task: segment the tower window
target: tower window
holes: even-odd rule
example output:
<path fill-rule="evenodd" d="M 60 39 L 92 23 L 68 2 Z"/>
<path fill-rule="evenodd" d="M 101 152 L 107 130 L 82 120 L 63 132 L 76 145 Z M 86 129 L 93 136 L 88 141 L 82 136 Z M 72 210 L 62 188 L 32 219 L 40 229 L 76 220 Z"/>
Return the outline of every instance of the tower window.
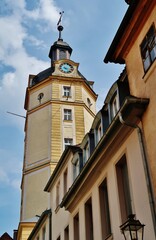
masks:
<path fill-rule="evenodd" d="M 41 100 L 43 99 L 44 95 L 44 93 L 40 93 L 37 98 L 40 104 L 41 104 Z"/>
<path fill-rule="evenodd" d="M 145 72 L 147 71 L 156 58 L 156 32 L 154 24 L 150 27 L 150 28 L 143 40 L 140 46 L 142 59 Z"/>
<path fill-rule="evenodd" d="M 72 120 L 72 110 L 70 109 L 64 109 L 64 120 L 69 120 L 67 121 Z"/>
<path fill-rule="evenodd" d="M 64 138 L 64 145 L 65 149 L 68 145 L 72 145 L 73 143 L 73 139 L 71 138 Z"/>
<path fill-rule="evenodd" d="M 63 96 L 67 97 L 71 97 L 71 87 L 67 86 L 64 86 L 63 89 Z"/>
<path fill-rule="evenodd" d="M 59 59 L 66 59 L 66 51 L 64 50 L 59 50 Z"/>

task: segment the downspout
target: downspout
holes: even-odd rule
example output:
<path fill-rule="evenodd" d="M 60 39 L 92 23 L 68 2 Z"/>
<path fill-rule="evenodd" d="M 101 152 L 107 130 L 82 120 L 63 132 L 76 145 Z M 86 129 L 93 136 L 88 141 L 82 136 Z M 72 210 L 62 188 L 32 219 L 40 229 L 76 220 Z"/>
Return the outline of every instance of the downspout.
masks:
<path fill-rule="evenodd" d="M 49 217 L 49 240 L 52 240 L 52 212 L 50 210 Z"/>
<path fill-rule="evenodd" d="M 123 120 L 123 118 L 121 112 L 119 112 L 119 119 L 121 123 L 122 124 L 137 130 L 139 140 L 141 151 L 143 162 L 144 169 L 146 181 L 148 192 L 150 206 L 152 217 L 154 230 L 155 232 L 155 237 L 156 235 L 156 227 L 155 229 L 156 223 L 156 212 L 154 204 L 154 197 L 152 187 L 150 175 L 148 163 L 147 158 L 145 147 L 145 144 L 143 138 L 143 134 L 142 130 L 137 124 L 133 124 L 129 122 Z"/>

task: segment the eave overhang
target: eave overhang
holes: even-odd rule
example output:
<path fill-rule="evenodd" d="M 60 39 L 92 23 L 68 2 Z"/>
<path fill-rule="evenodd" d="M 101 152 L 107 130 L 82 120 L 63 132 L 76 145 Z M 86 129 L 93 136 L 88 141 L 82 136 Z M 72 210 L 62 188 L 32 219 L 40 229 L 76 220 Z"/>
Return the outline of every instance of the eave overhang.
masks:
<path fill-rule="evenodd" d="M 106 63 L 111 62 L 123 64 L 125 63 L 125 57 L 135 40 L 142 28 L 142 27 L 145 23 L 155 4 L 155 0 L 143 0 L 145 1 L 139 0 L 132 0 L 132 1 L 120 25 L 114 38 L 106 55 L 104 59 L 105 64 Z"/>
<path fill-rule="evenodd" d="M 81 196 L 80 192 L 82 188 L 86 186 L 87 177 L 89 182 L 90 180 L 91 182 L 93 174 L 95 174 L 94 168 L 92 172 L 91 171 L 93 166 L 98 166 L 99 168 L 100 164 L 100 159 L 102 159 L 102 163 L 103 165 L 105 160 L 104 156 L 109 153 L 112 152 L 113 147 L 117 146 L 118 147 L 119 147 L 122 140 L 128 136 L 128 135 L 132 130 L 132 128 L 126 126 L 121 123 L 119 118 L 121 113 L 124 120 L 132 123 L 133 124 L 138 124 L 140 121 L 140 119 L 144 112 L 149 102 L 149 99 L 136 98 L 136 97 L 129 96 L 125 100 L 117 115 L 115 117 L 103 136 L 94 150 L 92 154 L 84 166 L 82 170 L 78 176 L 75 180 L 71 187 L 64 197 L 60 205 L 60 207 L 65 207 L 66 210 L 69 210 L 72 205 L 75 206 L 74 202 L 76 198 Z"/>

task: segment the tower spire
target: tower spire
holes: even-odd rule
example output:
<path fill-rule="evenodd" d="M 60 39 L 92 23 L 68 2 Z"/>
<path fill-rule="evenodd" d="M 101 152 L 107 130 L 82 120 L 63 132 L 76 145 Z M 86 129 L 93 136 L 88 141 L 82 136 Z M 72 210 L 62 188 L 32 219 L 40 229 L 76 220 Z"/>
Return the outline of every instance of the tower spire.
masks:
<path fill-rule="evenodd" d="M 61 12 L 60 13 L 60 17 L 57 24 L 57 28 L 59 32 L 59 36 L 57 41 L 51 46 L 49 54 L 49 58 L 51 59 L 51 66 L 52 66 L 54 61 L 64 59 L 70 59 L 71 53 L 72 53 L 72 49 L 67 43 L 63 41 L 61 34 L 63 30 L 63 27 L 61 23 L 62 22 L 62 18 L 64 11 L 63 11 Z"/>
<path fill-rule="evenodd" d="M 61 41 L 59 40 L 63 41 L 62 36 L 61 38 L 61 33 L 63 30 L 63 26 L 61 24 L 62 18 L 64 11 L 60 12 L 60 17 L 57 24 L 58 27 L 57 28 L 59 32 L 59 36 L 58 40 Z"/>

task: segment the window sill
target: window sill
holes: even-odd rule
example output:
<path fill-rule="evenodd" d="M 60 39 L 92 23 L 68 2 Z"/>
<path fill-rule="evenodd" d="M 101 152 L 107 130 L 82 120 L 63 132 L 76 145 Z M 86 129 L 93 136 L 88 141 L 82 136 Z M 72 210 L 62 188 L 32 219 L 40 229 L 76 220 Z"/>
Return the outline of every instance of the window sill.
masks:
<path fill-rule="evenodd" d="M 73 97 L 69 96 L 64 96 L 63 94 L 62 98 L 69 99 L 70 98 L 71 99 Z"/>
<path fill-rule="evenodd" d="M 65 122 L 72 123 L 72 120 L 62 120 Z"/>
<path fill-rule="evenodd" d="M 144 81 L 145 82 L 146 82 L 155 69 L 156 61 L 156 57 L 155 59 L 147 70 L 144 74 L 142 78 Z"/>

